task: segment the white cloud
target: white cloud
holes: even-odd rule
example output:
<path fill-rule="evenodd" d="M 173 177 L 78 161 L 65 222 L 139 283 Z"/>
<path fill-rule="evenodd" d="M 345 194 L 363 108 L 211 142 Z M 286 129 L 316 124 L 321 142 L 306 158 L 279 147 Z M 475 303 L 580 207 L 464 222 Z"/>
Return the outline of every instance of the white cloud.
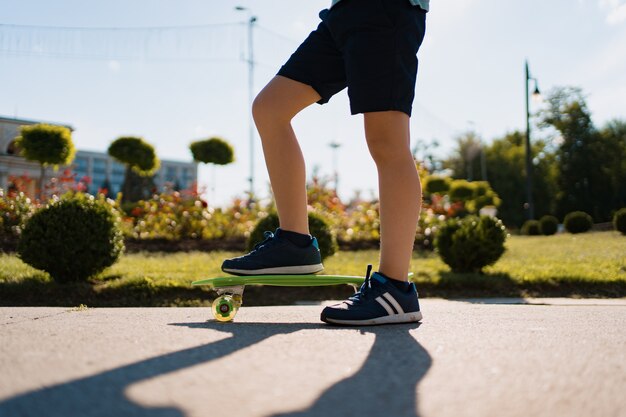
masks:
<path fill-rule="evenodd" d="M 626 21 L 626 3 L 617 6 L 612 9 L 609 13 L 607 17 L 607 22 L 610 24 L 618 24 L 622 22 Z"/>
<path fill-rule="evenodd" d="M 606 11 L 607 14 L 606 19 L 607 23 L 614 25 L 619 24 L 626 21 L 626 0 L 599 0 L 599 4 L 602 9 Z"/>

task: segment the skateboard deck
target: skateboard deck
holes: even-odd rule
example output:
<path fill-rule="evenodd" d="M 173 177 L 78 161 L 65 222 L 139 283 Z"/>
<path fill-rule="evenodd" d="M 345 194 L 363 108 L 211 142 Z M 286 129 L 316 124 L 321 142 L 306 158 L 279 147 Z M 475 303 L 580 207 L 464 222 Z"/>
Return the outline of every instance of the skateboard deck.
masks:
<path fill-rule="evenodd" d="M 192 282 L 193 286 L 207 286 L 218 293 L 218 298 L 215 299 L 212 305 L 213 314 L 216 320 L 224 322 L 233 320 L 243 302 L 243 292 L 246 285 L 291 286 L 324 286 L 346 284 L 356 286 L 363 283 L 365 277 L 359 276 L 323 275 L 253 275 L 251 276 L 226 276 L 210 278 Z"/>

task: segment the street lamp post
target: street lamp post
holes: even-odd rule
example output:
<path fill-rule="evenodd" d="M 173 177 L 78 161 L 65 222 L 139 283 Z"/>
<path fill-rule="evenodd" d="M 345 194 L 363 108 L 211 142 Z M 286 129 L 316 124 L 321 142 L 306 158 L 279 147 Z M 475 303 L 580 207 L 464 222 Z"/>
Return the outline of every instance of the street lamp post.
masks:
<path fill-rule="evenodd" d="M 525 153 L 526 183 L 526 200 L 525 209 L 527 209 L 527 219 L 530 220 L 534 219 L 535 215 L 534 211 L 533 188 L 533 178 L 532 155 L 531 143 L 530 136 L 531 132 L 530 121 L 530 82 L 534 80 L 534 86 L 533 97 L 540 97 L 540 92 L 538 88 L 538 84 L 537 79 L 531 77 L 528 64 L 528 59 L 525 62 L 525 93 L 526 115 L 526 130 Z"/>
<path fill-rule="evenodd" d="M 252 106 L 254 98 L 254 65 L 253 42 L 253 32 L 254 24 L 257 20 L 248 7 L 236 6 L 235 11 L 248 11 L 248 20 L 247 24 L 248 30 L 248 56 L 247 60 L 248 66 L 249 109 L 249 165 L 250 175 L 248 179 L 250 187 L 249 190 L 249 204 L 253 202 L 254 194 L 254 125 L 252 117 Z"/>
<path fill-rule="evenodd" d="M 338 149 L 341 145 L 341 144 L 335 141 L 332 142 L 327 145 L 332 149 L 333 157 L 332 155 L 333 167 L 334 183 L 335 189 L 335 193 L 337 193 L 338 187 L 339 178 L 338 169 L 338 164 L 337 153 Z"/>

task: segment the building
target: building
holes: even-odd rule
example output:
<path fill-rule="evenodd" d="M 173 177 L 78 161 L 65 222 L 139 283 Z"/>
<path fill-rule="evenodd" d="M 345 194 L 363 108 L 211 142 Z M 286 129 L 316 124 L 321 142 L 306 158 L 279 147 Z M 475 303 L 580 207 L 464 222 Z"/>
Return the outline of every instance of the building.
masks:
<path fill-rule="evenodd" d="M 79 180 L 85 177 L 89 177 L 88 192 L 95 193 L 102 188 L 107 188 L 113 195 L 121 190 L 125 172 L 125 166 L 112 159 L 107 153 L 90 151 L 77 150 L 75 158 L 71 166 L 59 168 L 59 172 L 69 167 Z M 11 118 L 0 116 L 0 188 L 7 190 L 11 185 L 11 178 L 26 176 L 33 179 L 38 179 L 40 175 L 40 166 L 37 162 L 28 161 L 19 155 L 14 143 L 15 138 L 19 135 L 19 126 L 43 123 L 39 121 Z M 154 179 L 156 186 L 160 189 L 167 185 L 180 189 L 187 189 L 193 186 L 197 181 L 197 164 L 188 162 L 161 160 L 161 166 Z M 45 170 L 45 178 L 48 180 L 59 174 L 49 167 Z M 28 185 L 28 193 L 34 196 L 36 180 Z M 73 127 L 65 124 L 44 122 L 46 123 L 66 127 L 73 131 Z"/>

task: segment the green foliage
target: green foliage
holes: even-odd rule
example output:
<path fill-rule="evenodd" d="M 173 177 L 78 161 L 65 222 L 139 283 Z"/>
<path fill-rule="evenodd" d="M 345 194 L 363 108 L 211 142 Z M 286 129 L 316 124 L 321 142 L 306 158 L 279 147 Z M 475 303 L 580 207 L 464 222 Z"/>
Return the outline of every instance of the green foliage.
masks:
<path fill-rule="evenodd" d="M 481 272 L 484 267 L 494 264 L 505 251 L 504 243 L 507 235 L 505 227 L 500 220 L 485 216 L 477 217 L 471 216 L 460 219 L 450 219 L 440 228 L 435 241 L 436 247 L 443 261 L 455 272 Z"/>
<path fill-rule="evenodd" d="M 147 176 L 139 175 L 135 170 L 130 168 L 127 166 L 125 173 L 124 181 L 121 188 L 122 198 L 123 202 L 135 202 L 148 199 L 156 192 L 156 185 L 153 176 Z"/>
<path fill-rule="evenodd" d="M 501 201 L 497 194 L 493 191 L 490 185 L 487 181 L 476 181 L 471 183 L 473 190 L 472 199 L 467 202 L 467 208 L 472 213 L 478 213 L 483 207 L 490 206 L 498 207 L 501 203 Z"/>
<path fill-rule="evenodd" d="M 10 240 L 18 238 L 24 226 L 25 221 L 30 217 L 35 210 L 35 204 L 22 192 L 11 195 L 6 194 L 0 188 L 0 240 L 5 239 Z"/>
<path fill-rule="evenodd" d="M 54 280 L 59 282 L 82 281 L 100 272 L 115 262 L 125 249 L 116 211 L 106 200 L 80 194 L 71 194 L 55 201 L 37 212 L 27 221 L 18 244 L 18 254 L 22 260 L 35 268 L 48 272 Z"/>
<path fill-rule="evenodd" d="M 435 242 L 434 241 L 439 229 L 446 221 L 446 215 L 438 214 L 431 208 L 426 209 L 421 211 L 418 221 L 417 230 L 414 242 L 414 249 L 420 249 L 433 250 L 435 246 Z"/>
<path fill-rule="evenodd" d="M 134 137 L 120 137 L 111 143 L 108 149 L 108 154 L 118 161 L 130 167 L 138 174 L 142 176 L 150 176 L 160 167 L 160 162 L 153 146 L 146 142 L 142 138 Z"/>
<path fill-rule="evenodd" d="M 193 195 L 188 196 L 178 192 L 171 192 L 153 196 L 153 198 L 130 204 L 125 202 L 122 206 L 128 216 L 124 221 L 124 231 L 126 236 L 138 239 L 165 239 L 169 240 L 188 239 L 226 239 L 236 237 L 243 237 L 253 226 L 257 217 L 261 214 L 258 209 L 248 207 L 240 200 L 236 200 L 229 208 L 223 209 L 208 207 L 206 202 Z"/>
<path fill-rule="evenodd" d="M 622 208 L 616 212 L 613 218 L 613 223 L 614 229 L 620 232 L 625 235 L 626 235 L 626 208 Z"/>
<path fill-rule="evenodd" d="M 485 154 L 489 182 L 492 188 L 501 200 L 501 204 L 498 208 L 498 216 L 506 225 L 521 227 L 527 216 L 527 212 L 523 208 L 526 201 L 525 134 L 518 131 L 514 131 L 494 140 L 485 150 Z M 533 138 L 532 148 L 533 168 L 533 194 L 535 206 L 535 214 L 539 216 L 553 212 L 555 204 L 556 184 L 556 163 L 554 155 L 545 142 Z"/>
<path fill-rule="evenodd" d="M 495 265 L 485 268 L 484 274 L 454 274 L 438 257 L 428 253 L 414 254 L 409 270 L 418 272 L 413 277 L 423 296 L 451 298 L 533 296 L 540 297 L 626 297 L 626 274 L 622 271 L 625 237 L 615 232 L 593 232 L 581 239 L 569 234 L 560 234 L 551 238 L 510 236 L 506 241 L 507 252 Z M 14 255 L 0 254 L 0 305 L 76 306 L 82 303 L 90 307 L 119 306 L 210 306 L 205 289 L 189 285 L 200 276 L 217 276 L 222 274 L 220 268 L 223 259 L 238 256 L 240 252 L 195 252 L 147 254 L 143 253 L 124 254 L 119 261 L 97 278 L 97 287 L 92 291 L 85 291 L 85 286 L 80 284 L 56 285 L 43 273 L 37 271 L 22 262 Z M 363 273 L 363 266 L 379 255 L 377 250 L 343 251 L 325 261 L 325 273 L 341 275 L 358 275 Z M 313 288 L 309 289 L 308 298 L 321 300 L 346 298 L 349 288 L 319 287 L 320 292 Z M 275 292 L 269 292 L 273 299 L 250 297 L 246 301 L 247 305 L 292 303 L 302 294 L 296 293 L 293 298 L 274 298 Z"/>
<path fill-rule="evenodd" d="M 603 162 L 601 170 L 604 171 L 609 178 L 611 191 L 608 196 L 602 196 L 611 201 L 606 201 L 607 207 L 612 212 L 626 206 L 626 121 L 622 120 L 610 120 L 599 133 L 601 138 L 598 145 L 602 145 L 602 152 L 604 156 Z"/>
<path fill-rule="evenodd" d="M 451 183 L 451 179 L 448 177 L 439 176 L 431 175 L 426 178 L 424 182 L 424 190 L 426 194 L 442 193 L 446 193 L 450 188 Z"/>
<path fill-rule="evenodd" d="M 539 221 L 540 226 L 540 230 L 543 235 L 553 235 L 557 233 L 559 223 L 557 218 L 553 216 L 549 215 L 544 215 L 546 216 L 541 217 Z"/>
<path fill-rule="evenodd" d="M 471 183 L 465 180 L 455 180 L 450 183 L 449 196 L 451 201 L 466 201 L 472 198 L 474 194 L 474 188 Z"/>
<path fill-rule="evenodd" d="M 523 235 L 535 236 L 541 234 L 541 229 L 540 222 L 536 220 L 527 220 L 522 227 L 521 231 Z"/>
<path fill-rule="evenodd" d="M 20 129 L 20 135 L 16 139 L 16 146 L 21 150 L 20 154 L 28 160 L 36 161 L 43 165 L 68 165 L 74 160 L 75 150 L 71 136 L 71 132 L 67 127 L 44 124 L 35 124 L 37 125 L 23 126 Z"/>
<path fill-rule="evenodd" d="M 190 144 L 189 146 L 195 161 L 205 163 L 209 163 L 217 165 L 226 165 L 232 163 L 234 160 L 234 152 L 233 147 L 223 139 L 216 137 L 205 140 L 197 141 Z"/>
<path fill-rule="evenodd" d="M 460 202 L 464 203 L 465 207 L 470 213 L 477 214 L 484 206 L 491 206 L 498 207 L 501 203 L 501 201 L 497 194 L 491 189 L 490 184 L 486 181 L 481 181 L 469 182 L 465 180 L 453 180 L 451 183 L 448 195 L 451 202 Z"/>
<path fill-rule="evenodd" d="M 311 181 L 308 182 L 306 187 L 307 197 L 307 204 L 317 211 L 333 217 L 340 216 L 344 214 L 346 210 L 346 206 L 341 201 L 336 192 L 335 188 L 330 186 L 330 179 L 326 178 L 321 178 L 316 175 L 314 175 Z"/>
<path fill-rule="evenodd" d="M 564 226 L 567 231 L 573 234 L 579 233 L 583 233 L 589 231 L 593 225 L 593 220 L 591 216 L 587 213 L 582 211 L 574 211 L 566 215 L 564 219 Z"/>
<path fill-rule="evenodd" d="M 68 165 L 74 160 L 75 150 L 71 136 L 71 132 L 67 127 L 44 124 L 35 124 L 37 125 L 23 126 L 20 129 L 20 135 L 16 138 L 15 143 L 16 147 L 20 150 L 20 154 L 28 160 L 40 162 L 41 168 L 38 186 L 39 197 L 42 201 L 45 197 L 44 186 L 45 166 L 52 165 L 56 168 L 60 165 Z"/>
<path fill-rule="evenodd" d="M 319 244 L 322 260 L 335 254 L 338 248 L 335 236 L 328 222 L 320 215 L 312 212 L 308 212 L 309 227 L 311 235 L 317 238 Z M 271 213 L 259 221 L 251 233 L 248 242 L 248 250 L 252 250 L 254 246 L 264 240 L 263 235 L 264 231 L 275 231 L 279 226 L 279 219 L 277 213 Z"/>
<path fill-rule="evenodd" d="M 154 185 L 153 174 L 158 170 L 160 163 L 155 151 L 154 147 L 146 142 L 142 138 L 134 137 L 120 137 L 111 143 L 108 149 L 109 155 L 121 163 L 126 164 L 126 170 L 124 180 L 122 187 L 122 197 L 124 202 L 137 201 L 148 198 L 153 191 Z"/>
<path fill-rule="evenodd" d="M 338 219 L 334 227 L 338 238 L 345 242 L 367 242 L 378 241 L 380 238 L 380 227 L 379 204 L 376 202 L 367 202 L 363 201 L 353 205 L 346 210 Z"/>
<path fill-rule="evenodd" d="M 618 126 L 614 129 L 609 128 L 600 133 L 594 125 L 582 91 L 577 88 L 557 88 L 548 95 L 548 107 L 542 112 L 542 125 L 556 130 L 561 143 L 556 150 L 558 173 L 557 179 L 558 191 L 556 198 L 556 214 L 560 216 L 570 211 L 581 210 L 591 214 L 596 221 L 609 221 L 611 212 L 617 208 L 615 198 L 619 193 L 619 178 L 624 179 L 624 174 L 618 174 L 626 157 L 625 136 L 615 137 L 615 132 L 619 136 L 626 131 Z M 626 198 L 623 194 L 620 199 Z"/>
<path fill-rule="evenodd" d="M 476 132 L 468 131 L 456 137 L 456 147 L 450 157 L 444 161 L 444 168 L 451 169 L 453 178 L 464 178 L 470 181 L 478 179 L 487 180 L 481 176 L 481 149 L 483 149 L 482 140 Z"/>

